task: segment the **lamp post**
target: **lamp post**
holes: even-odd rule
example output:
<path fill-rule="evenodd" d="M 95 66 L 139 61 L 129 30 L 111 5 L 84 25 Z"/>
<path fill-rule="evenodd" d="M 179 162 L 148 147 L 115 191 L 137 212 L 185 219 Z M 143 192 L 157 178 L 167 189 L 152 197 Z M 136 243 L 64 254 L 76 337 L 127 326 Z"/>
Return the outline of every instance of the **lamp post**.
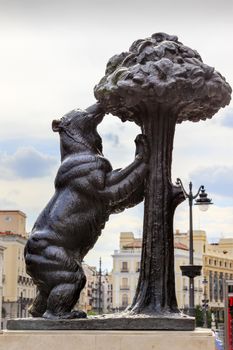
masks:
<path fill-rule="evenodd" d="M 189 316 L 195 316 L 194 301 L 194 278 L 201 275 L 201 271 L 202 267 L 201 265 L 194 265 L 193 260 L 193 212 L 192 214 L 193 201 L 197 202 L 193 205 L 198 205 L 201 211 L 206 211 L 211 203 L 212 205 L 211 199 L 208 198 L 203 185 L 200 186 L 195 196 L 192 191 L 193 186 L 191 181 L 189 184 L 189 192 L 185 191 L 182 181 L 178 178 L 176 184 L 180 186 L 184 194 L 185 198 L 189 200 L 189 265 L 184 266 L 180 266 L 183 276 L 187 276 L 189 279 Z"/>
<path fill-rule="evenodd" d="M 207 279 L 206 278 L 205 276 L 202 282 L 204 286 L 204 295 L 203 293 L 204 299 L 203 298 L 202 303 L 204 314 L 203 313 L 204 322 L 203 327 L 206 328 L 208 327 L 207 312 L 208 308 L 208 304 L 209 300 L 207 298 L 207 294 L 206 287 L 208 283 Z"/>
<path fill-rule="evenodd" d="M 98 309 L 98 313 L 101 314 L 101 294 L 102 290 L 101 292 L 102 284 L 102 263 L 101 258 L 100 256 L 99 263 L 99 282 L 98 286 L 99 294 L 98 292 L 99 296 Z"/>
<path fill-rule="evenodd" d="M 102 260 L 100 256 L 99 263 L 99 270 L 96 274 L 96 275 L 98 278 L 98 285 L 97 300 L 97 304 L 98 314 L 101 314 L 103 311 L 105 307 L 105 296 L 104 289 L 103 284 L 104 286 L 106 276 L 108 276 L 108 270 L 106 269 L 103 270 L 102 267 Z M 104 279 L 101 278 L 104 277 Z"/>
<path fill-rule="evenodd" d="M 18 299 L 18 314 L 21 319 L 23 315 L 23 308 L 24 310 L 26 305 L 25 302 L 23 295 L 26 291 L 24 288 L 23 291 L 22 290 Z"/>

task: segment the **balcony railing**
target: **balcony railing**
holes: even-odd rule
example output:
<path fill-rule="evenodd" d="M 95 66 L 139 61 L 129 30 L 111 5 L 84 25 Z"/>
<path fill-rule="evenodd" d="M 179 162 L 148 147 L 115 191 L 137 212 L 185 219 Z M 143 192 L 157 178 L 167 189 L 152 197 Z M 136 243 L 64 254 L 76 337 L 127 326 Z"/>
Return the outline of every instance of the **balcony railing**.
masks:
<path fill-rule="evenodd" d="M 21 284 L 25 284 L 31 286 L 33 285 L 33 282 L 31 278 L 29 277 L 24 277 L 26 276 L 19 275 L 18 278 L 18 283 Z"/>

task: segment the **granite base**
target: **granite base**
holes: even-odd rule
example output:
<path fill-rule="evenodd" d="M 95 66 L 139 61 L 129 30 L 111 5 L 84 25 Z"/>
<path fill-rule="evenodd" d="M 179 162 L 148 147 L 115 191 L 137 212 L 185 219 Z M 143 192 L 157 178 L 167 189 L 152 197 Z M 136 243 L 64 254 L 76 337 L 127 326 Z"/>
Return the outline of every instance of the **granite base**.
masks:
<path fill-rule="evenodd" d="M 0 336 L 0 349 L 13 350 L 70 350 L 128 350 L 132 349 L 137 350 L 198 350 L 215 350 L 214 339 L 211 330 L 197 329 L 194 331 L 83 331 L 35 331 L 4 331 Z"/>

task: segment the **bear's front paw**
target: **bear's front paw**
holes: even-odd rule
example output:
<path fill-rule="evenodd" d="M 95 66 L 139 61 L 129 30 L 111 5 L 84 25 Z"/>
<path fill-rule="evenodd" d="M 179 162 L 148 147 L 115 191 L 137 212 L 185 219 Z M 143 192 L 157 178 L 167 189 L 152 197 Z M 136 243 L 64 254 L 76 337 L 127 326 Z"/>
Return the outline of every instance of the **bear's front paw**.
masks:
<path fill-rule="evenodd" d="M 135 158 L 139 160 L 143 160 L 144 162 L 148 162 L 149 158 L 149 148 L 147 139 L 146 135 L 142 134 L 138 134 L 135 140 L 136 148 Z"/>

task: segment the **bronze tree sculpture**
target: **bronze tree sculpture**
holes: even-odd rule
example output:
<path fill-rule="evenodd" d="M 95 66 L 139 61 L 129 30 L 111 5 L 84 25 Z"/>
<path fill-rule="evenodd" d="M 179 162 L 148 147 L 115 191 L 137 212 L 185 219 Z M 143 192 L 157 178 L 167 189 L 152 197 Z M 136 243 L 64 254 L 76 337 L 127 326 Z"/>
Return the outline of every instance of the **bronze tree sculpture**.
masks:
<path fill-rule="evenodd" d="M 32 316 L 53 319 L 86 318 L 85 312 L 73 309 L 85 284 L 86 280 L 81 264 L 84 257 L 96 242 L 110 214 L 118 212 L 137 203 L 142 199 L 141 186 L 148 169 L 147 165 L 149 154 L 145 135 L 138 135 L 136 139 L 136 153 L 135 160 L 127 167 L 121 170 L 112 170 L 111 163 L 102 155 L 102 141 L 96 129 L 98 125 L 102 120 L 105 113 L 98 102 L 85 110 L 75 110 L 69 113 L 59 120 L 54 120 L 52 126 L 54 131 L 60 133 L 61 159 L 61 164 L 55 180 L 55 193 L 36 221 L 26 245 L 25 252 L 26 271 L 32 278 L 38 289 L 38 294 L 30 309 Z M 139 188 L 139 195 L 136 193 Z"/>
<path fill-rule="evenodd" d="M 176 206 L 184 200 L 183 194 L 180 188 L 172 184 L 171 175 L 171 169 L 173 142 L 176 123 L 180 123 L 185 120 L 195 121 L 204 120 L 213 116 L 220 108 L 228 104 L 230 100 L 231 88 L 222 76 L 211 67 L 203 63 L 199 54 L 195 51 L 179 42 L 177 37 L 168 35 L 164 33 L 155 33 L 150 38 L 135 41 L 128 51 L 112 57 L 108 62 L 105 75 L 95 88 L 95 96 L 108 113 L 118 116 L 123 121 L 127 120 L 136 122 L 147 137 L 151 153 L 149 164 L 149 174 L 145 184 L 144 222 L 142 255 L 140 275 L 135 297 L 129 311 L 134 314 L 141 313 L 152 315 L 157 314 L 168 314 L 178 312 L 175 293 L 174 272 L 173 225 L 173 217 Z"/>

